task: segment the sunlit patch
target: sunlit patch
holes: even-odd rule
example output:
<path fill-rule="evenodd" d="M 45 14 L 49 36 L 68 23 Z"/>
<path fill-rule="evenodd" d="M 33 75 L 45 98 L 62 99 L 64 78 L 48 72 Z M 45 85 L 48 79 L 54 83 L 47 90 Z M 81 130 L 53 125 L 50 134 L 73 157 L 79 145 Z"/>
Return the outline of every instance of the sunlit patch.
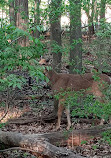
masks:
<path fill-rule="evenodd" d="M 20 117 L 25 113 L 31 110 L 30 109 L 30 108 L 26 106 L 27 107 L 23 107 L 23 109 L 21 109 L 17 107 L 12 108 L 8 109 L 7 114 L 6 111 L 5 107 L 1 107 L 0 110 L 0 117 L 1 123 L 5 123 L 10 119 L 15 119 Z M 6 116 L 5 114 L 6 112 Z M 3 120 L 2 118 L 3 116 Z"/>

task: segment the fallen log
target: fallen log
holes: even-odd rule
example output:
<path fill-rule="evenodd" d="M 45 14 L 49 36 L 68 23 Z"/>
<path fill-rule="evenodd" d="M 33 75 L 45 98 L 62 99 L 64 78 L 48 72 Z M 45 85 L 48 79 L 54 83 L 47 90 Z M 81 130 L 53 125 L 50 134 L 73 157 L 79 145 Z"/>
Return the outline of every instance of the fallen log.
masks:
<path fill-rule="evenodd" d="M 97 126 L 87 129 L 72 130 L 68 131 L 60 132 L 56 131 L 58 132 L 46 133 L 42 134 L 38 134 L 39 137 L 43 137 L 48 139 L 48 140 L 51 144 L 55 145 L 59 144 L 59 146 L 64 146 L 68 145 L 74 147 L 72 146 L 77 146 L 81 145 L 81 142 L 85 140 L 86 141 L 92 139 L 92 138 L 100 136 L 101 138 L 101 133 L 108 130 L 111 130 L 111 125 L 100 125 L 102 126 Z"/>
<path fill-rule="evenodd" d="M 39 152 L 40 152 L 42 148 L 42 152 L 45 154 L 47 153 L 46 150 L 49 146 L 52 151 L 50 152 L 56 155 L 56 151 L 57 149 L 61 154 L 61 150 L 59 151 L 59 149 L 54 145 L 64 146 L 69 145 L 71 146 L 80 145 L 83 140 L 87 140 L 91 139 L 95 137 L 101 136 L 101 132 L 108 131 L 106 130 L 111 130 L 111 125 L 105 125 L 103 126 L 98 126 L 88 129 L 83 129 L 70 131 L 58 132 L 47 133 L 39 134 L 27 135 L 23 135 L 19 133 L 7 132 L 0 131 L 0 142 L 4 142 L 3 143 L 11 146 L 27 147 L 30 149 L 31 146 L 31 149 L 36 150 Z M 49 152 L 48 157 L 50 154 Z"/>
<path fill-rule="evenodd" d="M 57 115 L 56 115 L 52 113 L 53 114 L 51 114 L 47 116 L 48 115 L 41 117 L 36 117 L 28 118 L 30 117 L 26 118 L 28 117 L 23 117 L 17 118 L 9 119 L 7 123 L 9 124 L 13 124 L 24 125 L 30 123 L 37 122 L 41 122 L 39 123 L 44 124 L 45 121 L 46 123 L 49 122 L 47 123 L 53 122 L 57 119 Z"/>
<path fill-rule="evenodd" d="M 44 124 L 44 121 L 46 123 L 50 123 L 56 121 L 57 117 L 57 114 L 56 116 L 53 112 L 52 114 L 40 117 L 34 117 L 30 118 L 24 117 L 16 118 L 8 119 L 8 123 L 7 121 L 8 124 L 13 124 L 24 125 L 30 123 L 37 122 L 41 122 L 39 123 Z M 80 123 L 84 123 L 96 125 L 100 124 L 100 121 L 102 120 L 96 119 L 89 119 L 85 118 L 81 118 L 76 120 Z M 65 114 L 63 118 L 62 116 L 61 122 L 66 124 L 67 122 Z"/>
<path fill-rule="evenodd" d="M 83 158 L 83 156 L 79 156 L 79 155 L 74 153 L 69 150 L 67 150 L 63 148 L 54 146 L 53 144 L 49 143 L 47 138 L 43 136 L 45 135 L 44 134 L 42 135 L 37 134 L 29 135 L 24 135 L 20 133 L 8 132 L 6 132 L 0 131 L 0 142 L 1 142 L 11 147 L 19 147 L 27 149 L 29 149 L 29 151 L 33 151 L 34 153 L 34 151 L 43 155 L 45 155 L 51 158 L 53 157 L 54 158 Z M 1 152 L 3 152 L 2 149 Z"/>

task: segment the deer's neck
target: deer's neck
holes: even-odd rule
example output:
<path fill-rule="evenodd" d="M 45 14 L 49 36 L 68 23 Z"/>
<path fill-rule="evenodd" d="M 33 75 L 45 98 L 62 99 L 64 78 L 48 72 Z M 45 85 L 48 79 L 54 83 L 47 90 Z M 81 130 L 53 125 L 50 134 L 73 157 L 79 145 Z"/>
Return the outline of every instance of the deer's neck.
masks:
<path fill-rule="evenodd" d="M 59 77 L 58 72 L 57 74 L 54 70 L 50 70 L 48 73 L 48 77 L 52 84 L 55 84 Z"/>

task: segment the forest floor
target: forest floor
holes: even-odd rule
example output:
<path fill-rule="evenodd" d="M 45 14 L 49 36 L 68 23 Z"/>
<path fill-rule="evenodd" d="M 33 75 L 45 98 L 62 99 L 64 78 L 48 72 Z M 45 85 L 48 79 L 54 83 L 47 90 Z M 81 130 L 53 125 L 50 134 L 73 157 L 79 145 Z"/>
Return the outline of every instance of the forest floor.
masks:
<path fill-rule="evenodd" d="M 57 117 L 56 119 L 50 119 L 46 121 L 42 121 L 45 116 L 46 118 L 50 116 L 53 112 L 54 106 L 53 107 L 53 102 L 52 93 L 50 89 L 46 87 L 46 83 L 44 81 L 40 81 L 39 86 L 38 85 L 38 82 L 37 84 L 33 78 L 32 82 L 33 86 L 25 85 L 21 90 L 17 89 L 13 93 L 13 94 L 10 94 L 8 100 L 9 98 L 10 103 L 8 108 L 7 109 L 7 113 L 2 122 L 1 130 L 3 131 L 7 131 L 16 132 L 24 134 L 31 134 L 46 133 L 55 131 L 55 126 L 57 121 Z M 91 139 L 92 140 L 81 142 L 81 146 L 75 146 L 71 147 L 67 146 L 67 148 L 69 148 L 75 153 L 77 153 L 83 156 L 91 158 L 111 158 L 111 146 L 101 137 L 95 137 Z M 21 150 L 17 150 L 11 151 L 10 150 L 5 152 L 1 155 L 0 153 L 0 158 L 35 158 L 33 157 L 35 156 L 28 152 L 25 152 Z M 93 123 L 83 122 L 81 124 L 79 120 L 80 119 L 76 118 L 72 120 L 72 128 L 75 129 L 87 129 L 95 125 Z M 1 106 L 3 107 L 0 107 L 0 118 L 3 118 L 2 117 L 6 111 L 6 107 Z M 62 121 L 60 130 L 58 131 L 63 131 L 63 133 L 66 129 L 66 122 Z M 92 56 L 89 52 L 85 55 L 91 60 L 95 58 L 96 57 Z M 43 96 L 36 99 L 31 99 L 27 97 L 32 96 L 32 95 L 37 96 Z M 29 122 L 28 121 L 29 120 L 34 118 L 38 118 L 37 119 Z M 63 72 L 65 72 L 68 70 L 63 67 Z M 9 121 L 9 119 L 13 119 L 13 123 Z M 25 75 L 27 79 L 28 77 L 26 73 L 23 74 Z M 38 86 L 38 89 L 33 88 L 35 84 L 36 88 Z M 28 120 L 26 121 L 28 122 L 23 123 L 23 120 Z M 11 98 L 12 95 L 14 99 Z M 4 93 L 3 98 L 5 95 Z M 6 123 L 8 121 L 10 122 Z"/>
<path fill-rule="evenodd" d="M 28 104 L 24 103 L 23 107 L 11 105 L 6 116 L 3 120 L 4 123 L 9 120 L 7 119 L 13 118 L 13 122 L 4 124 L 4 126 L 0 129 L 2 130 L 6 132 L 6 131 L 22 133 L 23 134 L 33 134 L 46 133 L 50 133 L 56 131 L 55 128 L 55 124 L 56 126 L 57 119 L 46 121 L 41 121 L 44 120 L 41 118 L 47 117 L 53 112 L 53 99 L 47 100 L 41 99 L 38 104 L 38 100 L 35 101 L 35 107 L 29 105 L 31 104 Z M 88 141 L 81 142 L 81 144 L 80 146 L 66 147 L 68 148 L 75 153 L 77 153 L 83 156 L 85 156 L 91 158 L 111 158 L 111 147 L 107 142 L 102 139 L 102 137 L 94 137 L 94 138 Z M 4 153 L 4 158 L 6 157 L 15 158 L 22 158 L 26 157 L 27 158 L 34 158 L 34 156 L 33 156 L 27 152 L 26 152 L 19 150 L 19 152 L 15 150 L 16 151 L 9 151 Z M 91 125 L 93 124 L 84 122 L 80 123 L 78 120 L 80 119 L 75 118 L 75 121 L 72 121 L 72 129 L 87 129 L 91 127 L 93 126 Z M 63 131 L 63 133 L 66 129 L 66 125 L 67 123 L 63 121 L 61 125 L 61 127 L 59 131 Z M 27 123 L 28 121 L 25 123 L 23 123 L 23 120 L 29 120 L 34 118 L 38 118 L 32 122 Z M 0 118 L 2 117 L 4 112 L 5 108 L 1 108 L 0 111 Z M 40 118 L 42 119 L 40 120 L 39 120 Z M 37 105 L 36 103 L 37 101 Z"/>

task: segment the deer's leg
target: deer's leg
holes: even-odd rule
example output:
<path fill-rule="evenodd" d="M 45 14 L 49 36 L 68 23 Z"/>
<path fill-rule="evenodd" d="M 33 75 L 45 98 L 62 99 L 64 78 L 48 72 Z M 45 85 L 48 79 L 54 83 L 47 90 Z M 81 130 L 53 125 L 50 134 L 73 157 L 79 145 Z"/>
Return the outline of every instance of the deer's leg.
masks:
<path fill-rule="evenodd" d="M 98 99 L 101 103 L 105 103 L 104 96 L 104 94 L 100 91 L 99 86 L 96 86 L 96 87 L 93 92 L 93 95 L 97 97 L 95 98 Z M 100 123 L 100 125 L 103 125 L 105 121 L 104 118 L 104 116 L 102 116 Z"/>
<path fill-rule="evenodd" d="M 67 125 L 67 130 L 69 130 L 71 126 L 70 113 L 70 111 L 69 106 L 65 108 L 65 112 L 67 117 L 68 127 Z"/>
<path fill-rule="evenodd" d="M 56 131 L 57 130 L 60 128 L 61 118 L 64 107 L 63 103 L 64 105 L 64 100 L 62 99 L 59 100 L 58 111 L 58 119 L 56 127 Z"/>

